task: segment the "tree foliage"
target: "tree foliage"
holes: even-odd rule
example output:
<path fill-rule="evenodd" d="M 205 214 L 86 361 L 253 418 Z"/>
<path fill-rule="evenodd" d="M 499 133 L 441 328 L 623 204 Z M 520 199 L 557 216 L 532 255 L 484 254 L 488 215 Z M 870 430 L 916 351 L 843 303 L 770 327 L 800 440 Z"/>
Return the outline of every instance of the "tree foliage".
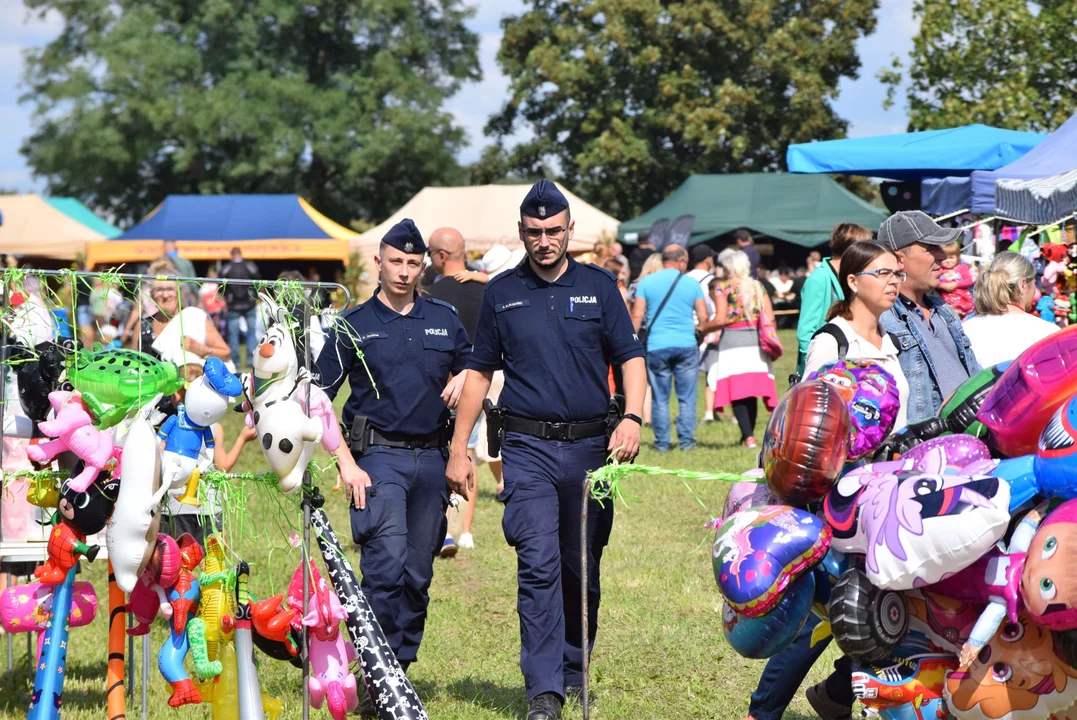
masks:
<path fill-rule="evenodd" d="M 466 140 L 441 106 L 463 81 L 478 79 L 477 37 L 463 25 L 470 12 L 457 0 L 118 0 L 24 0 L 32 13 L 59 12 L 65 21 L 59 38 L 27 56 L 24 99 L 34 105 L 34 132 L 21 148 L 34 172 L 46 179 L 51 194 L 76 196 L 122 222 L 138 220 L 169 193 L 300 193 L 320 210 L 341 221 L 385 218 L 422 186 L 436 182 L 456 169 L 454 154 Z"/>
<path fill-rule="evenodd" d="M 532 0 L 526 13 L 503 20 L 504 34 L 497 61 L 511 80 L 510 96 L 501 111 L 488 122 L 487 132 L 502 142 L 520 130 L 529 130 L 533 138 L 511 149 L 511 166 L 527 175 L 552 166 L 565 183 L 614 216 L 629 218 L 662 199 L 691 173 L 781 170 L 789 143 L 843 137 L 848 125 L 832 109 L 841 78 L 856 77 L 860 64 L 854 43 L 874 29 L 877 0 L 737 0 Z"/>
<path fill-rule="evenodd" d="M 1057 128 L 1073 113 L 1077 87 L 1077 35 L 1073 19 L 1077 18 L 1077 0 L 960 0 L 944 2 L 917 0 L 912 8 L 920 26 L 907 69 L 901 59 L 895 58 L 893 69 L 880 73 L 880 78 L 890 86 L 888 100 L 892 103 L 907 77 L 909 83 L 906 92 L 910 130 L 940 129 L 975 123 L 1011 129 L 1046 132 Z"/>

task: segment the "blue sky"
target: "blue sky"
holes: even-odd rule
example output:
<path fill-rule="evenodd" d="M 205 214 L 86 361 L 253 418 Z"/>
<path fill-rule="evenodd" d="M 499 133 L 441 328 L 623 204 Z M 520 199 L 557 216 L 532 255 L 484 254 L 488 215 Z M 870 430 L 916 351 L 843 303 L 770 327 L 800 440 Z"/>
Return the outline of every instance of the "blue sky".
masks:
<path fill-rule="evenodd" d="M 59 33 L 61 25 L 56 17 L 47 16 L 43 19 L 28 16 L 20 0 L 0 0 L 0 188 L 13 188 L 19 191 L 42 191 L 43 183 L 34 180 L 18 152 L 22 140 L 30 134 L 29 106 L 18 105 L 19 81 L 22 71 L 22 50 L 45 44 Z M 904 108 L 899 106 L 885 113 L 882 108 L 885 90 L 874 77 L 878 70 L 889 65 L 891 54 L 906 55 L 917 27 L 912 16 L 912 0 L 881 0 L 878 27 L 875 34 L 860 41 L 858 48 L 863 66 L 859 80 L 842 82 L 840 97 L 836 104 L 839 114 L 850 121 L 852 136 L 867 136 L 904 131 L 906 124 Z M 476 159 L 486 142 L 481 132 L 488 116 L 499 109 L 508 87 L 507 79 L 501 75 L 495 61 L 501 34 L 499 20 L 505 15 L 519 12 L 520 0 L 475 0 L 477 12 L 470 25 L 481 36 L 480 55 L 484 78 L 481 82 L 468 84 L 447 105 L 470 136 L 471 145 L 461 153 L 460 160 L 467 163 Z"/>

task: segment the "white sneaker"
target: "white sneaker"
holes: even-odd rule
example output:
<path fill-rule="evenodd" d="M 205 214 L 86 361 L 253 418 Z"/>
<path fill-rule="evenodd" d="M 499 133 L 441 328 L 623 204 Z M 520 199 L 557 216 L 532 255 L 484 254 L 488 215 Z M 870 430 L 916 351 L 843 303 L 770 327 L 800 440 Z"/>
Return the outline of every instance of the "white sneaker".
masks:
<path fill-rule="evenodd" d="M 473 549 L 475 546 L 472 534 L 470 533 L 463 533 L 460 537 L 458 543 L 457 543 L 460 548 L 467 549 Z"/>

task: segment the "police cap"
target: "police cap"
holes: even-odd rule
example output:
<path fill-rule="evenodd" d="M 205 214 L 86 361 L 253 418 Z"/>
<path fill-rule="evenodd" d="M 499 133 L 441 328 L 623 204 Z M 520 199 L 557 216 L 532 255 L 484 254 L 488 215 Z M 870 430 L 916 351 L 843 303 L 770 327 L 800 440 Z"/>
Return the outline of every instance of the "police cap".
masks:
<path fill-rule="evenodd" d="M 533 218 L 544 219 L 558 214 L 568 209 L 568 201 L 555 184 L 545 179 L 541 179 L 533 185 L 523 201 L 520 208 L 522 214 Z"/>
<path fill-rule="evenodd" d="M 405 218 L 391 227 L 381 241 L 386 244 L 408 254 L 423 254 L 428 250 L 421 234 L 411 219 Z"/>

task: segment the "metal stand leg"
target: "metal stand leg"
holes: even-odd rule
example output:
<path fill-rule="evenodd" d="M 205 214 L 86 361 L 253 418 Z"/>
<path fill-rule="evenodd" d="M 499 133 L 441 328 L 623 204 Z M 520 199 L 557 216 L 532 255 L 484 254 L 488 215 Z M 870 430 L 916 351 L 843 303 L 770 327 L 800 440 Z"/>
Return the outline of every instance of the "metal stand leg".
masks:
<path fill-rule="evenodd" d="M 149 634 L 143 636 L 142 641 L 142 673 L 141 684 L 142 706 L 141 710 L 143 719 L 148 718 L 148 683 L 150 658 L 151 654 L 149 640 Z"/>
<path fill-rule="evenodd" d="M 127 672 L 127 677 L 126 690 L 129 698 L 132 702 L 134 698 L 134 637 L 128 634 L 127 645 L 128 643 L 127 654 L 128 661 L 126 666 Z M 125 613 L 127 629 L 133 627 L 132 622 L 132 615 L 129 613 Z"/>
<path fill-rule="evenodd" d="M 589 720 L 590 716 L 589 689 L 589 668 L 590 664 L 589 651 L 589 609 L 588 604 L 589 596 L 589 569 L 588 565 L 589 555 L 588 511 L 590 498 L 589 485 L 585 479 L 582 490 L 581 519 L 580 529 L 581 533 L 580 567 L 581 585 L 581 628 L 582 666 L 581 703 L 583 720 Z"/>
<path fill-rule="evenodd" d="M 306 571 L 310 560 L 310 531 L 312 510 L 310 500 L 310 493 L 312 486 L 312 478 L 309 467 L 304 471 L 302 494 L 303 531 L 302 556 L 304 570 L 303 577 L 303 616 L 307 616 L 310 590 L 309 585 L 310 573 Z M 302 650 L 302 720 L 310 720 L 310 698 L 308 681 L 310 674 L 310 667 L 307 637 L 305 632 Z M 310 300 L 308 296 L 304 301 L 303 306 L 301 334 L 306 335 L 304 346 L 304 355 L 305 367 L 309 370 L 312 364 L 311 351 L 311 339 L 309 335 L 310 319 Z M 308 382 L 306 393 L 307 408 L 310 409 L 310 386 Z"/>

